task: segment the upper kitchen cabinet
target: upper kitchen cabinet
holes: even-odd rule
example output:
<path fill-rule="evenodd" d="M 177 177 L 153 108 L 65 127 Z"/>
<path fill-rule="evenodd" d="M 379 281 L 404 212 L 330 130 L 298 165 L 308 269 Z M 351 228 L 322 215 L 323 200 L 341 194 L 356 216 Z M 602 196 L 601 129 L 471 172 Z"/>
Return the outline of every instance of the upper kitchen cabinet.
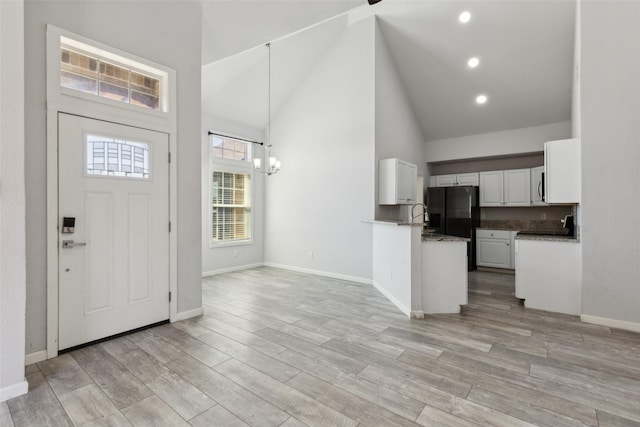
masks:
<path fill-rule="evenodd" d="M 544 185 L 543 181 L 544 177 L 544 165 L 539 167 L 531 168 L 531 186 L 530 190 L 531 196 L 531 206 L 543 206 L 547 205 L 544 199 Z"/>
<path fill-rule="evenodd" d="M 486 207 L 523 206 L 530 206 L 530 169 L 514 169 L 512 170 L 498 171 L 480 172 L 480 207 Z"/>
<path fill-rule="evenodd" d="M 530 169 L 516 169 L 512 170 L 504 170 L 504 184 L 505 206 L 530 206 L 531 201 L 530 192 Z"/>
<path fill-rule="evenodd" d="M 417 166 L 396 158 L 389 159 L 381 159 L 379 165 L 379 205 L 399 205 L 416 203 L 417 187 Z"/>
<path fill-rule="evenodd" d="M 550 204 L 579 203 L 581 196 L 581 146 L 580 139 L 566 139 L 568 140 L 549 141 L 544 144 L 544 159 L 545 163 L 544 188 L 545 201 Z"/>
<path fill-rule="evenodd" d="M 462 174 L 456 174 L 440 175 L 432 176 L 430 180 L 430 186 L 433 187 L 463 186 L 479 186 L 479 173 L 464 173 Z"/>
<path fill-rule="evenodd" d="M 493 206 L 500 207 L 504 205 L 504 171 L 491 171 L 487 172 L 479 172 L 480 188 L 479 187 L 480 198 L 480 207 L 489 207 Z"/>

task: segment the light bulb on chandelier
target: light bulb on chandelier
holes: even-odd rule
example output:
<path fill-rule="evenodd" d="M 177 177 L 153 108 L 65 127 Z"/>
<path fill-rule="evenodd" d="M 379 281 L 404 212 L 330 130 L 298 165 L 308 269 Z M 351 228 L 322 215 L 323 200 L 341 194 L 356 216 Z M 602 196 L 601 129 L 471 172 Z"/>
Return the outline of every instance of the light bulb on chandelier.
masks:
<path fill-rule="evenodd" d="M 276 173 L 280 170 L 281 163 L 277 158 L 270 155 L 271 145 L 271 131 L 270 127 L 271 123 L 271 44 L 267 43 L 266 45 L 268 49 L 268 114 L 267 135 L 267 140 L 262 144 L 265 149 L 264 154 L 265 165 L 266 169 L 262 169 L 263 159 L 259 157 L 253 158 L 254 166 L 256 170 L 267 175 L 272 175 Z"/>

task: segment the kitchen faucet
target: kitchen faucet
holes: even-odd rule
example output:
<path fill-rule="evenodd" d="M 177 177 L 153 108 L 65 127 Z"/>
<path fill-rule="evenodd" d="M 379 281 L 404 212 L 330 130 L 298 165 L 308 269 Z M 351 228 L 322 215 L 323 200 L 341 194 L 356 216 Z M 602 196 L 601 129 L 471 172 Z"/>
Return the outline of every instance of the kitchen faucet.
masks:
<path fill-rule="evenodd" d="M 421 215 L 425 216 L 424 217 L 423 222 L 426 227 L 429 223 L 429 219 L 426 204 L 422 203 L 416 203 L 412 205 L 411 210 L 411 223 L 413 223 L 413 220 L 417 217 Z M 423 213 L 418 215 L 415 215 L 415 207 L 417 207 L 418 206 L 422 206 L 423 208 Z"/>

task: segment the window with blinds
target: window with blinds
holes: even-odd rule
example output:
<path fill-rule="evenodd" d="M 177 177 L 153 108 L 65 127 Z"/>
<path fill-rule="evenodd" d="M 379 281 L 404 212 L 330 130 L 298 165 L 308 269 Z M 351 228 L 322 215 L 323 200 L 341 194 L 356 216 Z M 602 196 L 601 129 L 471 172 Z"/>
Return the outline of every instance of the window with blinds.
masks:
<path fill-rule="evenodd" d="M 213 243 L 244 241 L 251 239 L 251 175 L 247 173 L 238 173 L 218 171 L 212 171 L 212 208 L 211 212 L 212 230 L 212 239 Z"/>

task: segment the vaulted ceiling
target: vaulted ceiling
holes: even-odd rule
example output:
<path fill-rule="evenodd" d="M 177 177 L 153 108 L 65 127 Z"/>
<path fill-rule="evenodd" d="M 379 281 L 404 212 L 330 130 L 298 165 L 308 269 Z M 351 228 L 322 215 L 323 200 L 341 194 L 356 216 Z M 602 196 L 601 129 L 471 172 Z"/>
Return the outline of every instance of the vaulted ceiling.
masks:
<path fill-rule="evenodd" d="M 274 115 L 307 74 L 316 61 L 349 24 L 344 12 L 357 6 L 375 14 L 426 140 L 431 140 L 546 124 L 570 120 L 575 4 L 573 0 L 528 1 L 516 0 L 484 0 L 462 1 L 424 0 L 420 1 L 384 0 L 374 6 L 352 1 L 264 1 L 206 2 L 205 9 L 203 51 L 203 108 L 205 112 L 256 129 L 266 126 L 267 50 L 263 44 L 274 39 L 272 54 L 272 111 Z M 457 20 L 459 13 L 466 10 L 472 13 L 472 21 L 463 25 Z M 472 55 L 480 58 L 480 65 L 473 70 L 465 64 Z M 480 93 L 488 95 L 488 103 L 477 105 L 474 98 Z M 299 31 L 321 21 L 325 21 L 306 30 Z M 343 13 L 336 20 L 327 18 Z"/>

